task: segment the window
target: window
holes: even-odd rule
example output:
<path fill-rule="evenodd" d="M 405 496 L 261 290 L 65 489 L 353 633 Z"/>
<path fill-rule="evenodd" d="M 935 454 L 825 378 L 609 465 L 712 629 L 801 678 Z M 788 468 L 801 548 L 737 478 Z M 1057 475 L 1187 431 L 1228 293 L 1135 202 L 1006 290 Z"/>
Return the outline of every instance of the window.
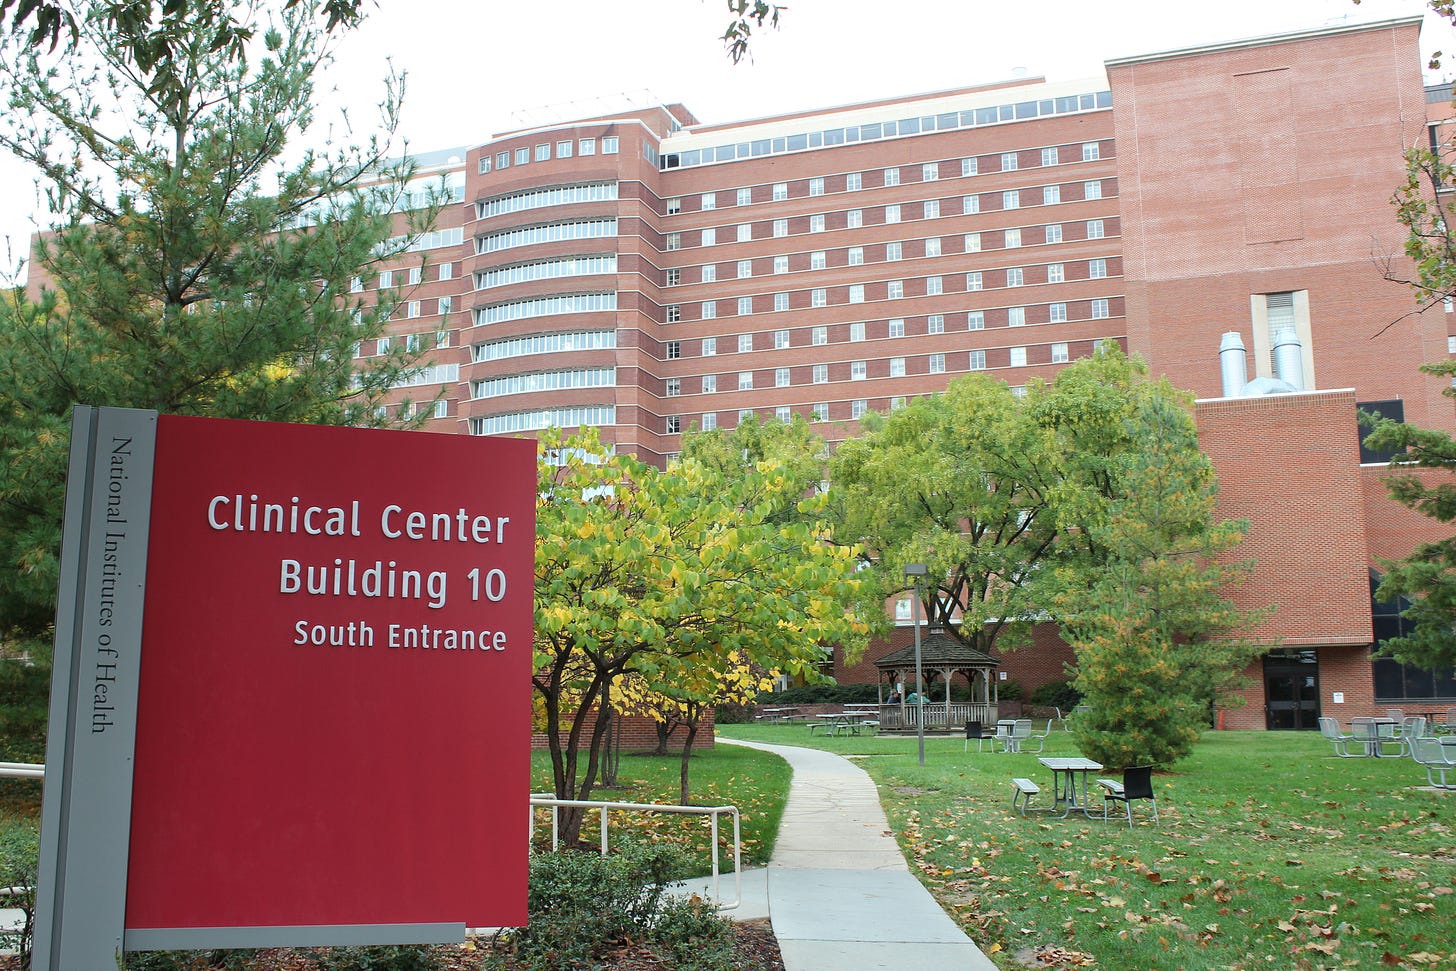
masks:
<path fill-rule="evenodd" d="M 573 157 L 573 141 L 569 140 L 564 140 L 556 142 L 556 158 L 561 159 Z"/>
<path fill-rule="evenodd" d="M 773 220 L 772 227 L 772 234 L 776 239 L 788 236 L 788 220 L 783 218 Z"/>
<path fill-rule="evenodd" d="M 1009 229 L 1004 232 L 1004 248 L 1016 248 L 1022 245 L 1021 229 Z"/>
<path fill-rule="evenodd" d="M 681 395 L 681 383 L 680 378 L 667 378 L 664 383 L 664 397 L 675 397 Z"/>
<path fill-rule="evenodd" d="M 984 316 L 984 312 L 980 311 L 970 311 L 967 316 L 967 320 L 968 330 L 983 330 L 985 326 Z"/>
<path fill-rule="evenodd" d="M 675 323 L 680 322 L 682 318 L 680 305 L 668 305 L 665 309 L 665 322 L 670 323 Z"/>
<path fill-rule="evenodd" d="M 667 235 L 665 242 L 665 249 L 668 251 L 675 251 L 681 249 L 681 232 L 672 232 Z"/>
<path fill-rule="evenodd" d="M 593 138 L 583 138 L 578 140 L 578 156 L 594 156 L 596 153 L 596 140 Z"/>
<path fill-rule="evenodd" d="M 520 165 L 529 164 L 530 160 L 530 149 L 527 147 L 520 147 L 515 150 L 515 164 Z"/>
<path fill-rule="evenodd" d="M 447 329 L 437 332 L 435 342 L 436 348 L 442 348 L 449 347 L 451 342 L 450 331 Z"/>
<path fill-rule="evenodd" d="M 867 376 L 867 362 L 862 360 L 851 362 L 851 372 L 850 374 L 851 380 L 865 380 Z"/>
<path fill-rule="evenodd" d="M 867 410 L 867 399 L 854 399 L 851 403 L 851 418 L 856 420 L 862 418 Z"/>
<path fill-rule="evenodd" d="M 701 423 L 701 429 L 705 431 L 715 430 L 717 427 L 717 414 L 713 412 L 702 414 Z"/>
<path fill-rule="evenodd" d="M 379 276 L 378 289 L 386 289 L 392 287 L 393 274 L 391 270 L 381 270 Z"/>
<path fill-rule="evenodd" d="M 665 347 L 665 355 L 666 359 L 679 359 L 681 356 L 681 342 L 675 340 L 666 342 Z"/>
<path fill-rule="evenodd" d="M 1062 226 L 1059 224 L 1050 224 L 1045 227 L 1045 243 L 1061 243 L 1063 238 Z"/>
<path fill-rule="evenodd" d="M 377 338 L 375 353 L 377 355 L 384 355 L 389 353 L 392 340 L 388 337 Z"/>
<path fill-rule="evenodd" d="M 849 247 L 847 254 L 847 263 L 852 266 L 864 264 L 864 254 L 863 247 L 859 246 Z"/>
<path fill-rule="evenodd" d="M 936 181 L 939 177 L 939 167 L 937 162 L 930 162 L 922 164 L 922 182 Z"/>
<path fill-rule="evenodd" d="M 885 256 L 885 261 L 899 261 L 902 257 L 902 243 L 898 241 L 886 243 Z"/>
<path fill-rule="evenodd" d="M 700 306 L 700 319 L 707 320 L 716 318 L 716 301 L 704 301 Z"/>
<path fill-rule="evenodd" d="M 863 212 L 859 209 L 852 209 L 847 211 L 846 215 L 848 228 L 860 228 L 863 224 Z"/>
<path fill-rule="evenodd" d="M 790 347 L 790 332 L 785 329 L 774 331 L 774 349 L 785 349 Z"/>
<path fill-rule="evenodd" d="M 901 222 L 901 207 L 897 204 L 887 205 L 884 210 L 884 222 L 887 224 L 893 224 Z"/>
<path fill-rule="evenodd" d="M 887 282 L 887 299 L 902 299 L 904 295 L 904 282 L 901 280 L 893 280 Z"/>
<path fill-rule="evenodd" d="M 903 318 L 893 318 L 888 321 L 888 328 L 887 333 L 889 337 L 894 338 L 903 337 L 905 334 L 905 322 Z"/>
<path fill-rule="evenodd" d="M 619 141 L 617 136 L 607 136 L 602 138 L 602 154 L 618 154 Z"/>
<path fill-rule="evenodd" d="M 736 231 L 736 241 L 743 242 L 751 241 L 752 237 L 752 224 L 745 223 L 743 224 L 738 224 Z"/>
<path fill-rule="evenodd" d="M 681 275 L 680 268 L 668 268 L 665 272 L 665 286 L 671 287 L 680 285 Z"/>
<path fill-rule="evenodd" d="M 978 158 L 965 158 L 961 160 L 961 173 L 962 177 L 978 175 Z"/>
<path fill-rule="evenodd" d="M 754 415 L 753 409 L 740 409 L 737 414 L 739 425 Z"/>
<path fill-rule="evenodd" d="M 737 341 L 738 353 L 748 353 L 753 351 L 754 337 L 751 333 L 747 334 L 739 334 Z"/>
<path fill-rule="evenodd" d="M 791 380 L 791 370 L 787 367 L 779 367 L 775 369 L 775 387 L 785 387 L 790 386 Z"/>
<path fill-rule="evenodd" d="M 825 215 L 821 214 L 814 214 L 810 216 L 809 232 L 814 233 L 824 232 L 826 227 Z"/>
<path fill-rule="evenodd" d="M 508 167 L 510 163 L 510 152 L 498 152 L 496 155 L 496 169 L 503 169 Z"/>
<path fill-rule="evenodd" d="M 738 390 L 752 390 L 753 386 L 753 372 L 749 371 L 745 371 L 738 374 Z"/>
<path fill-rule="evenodd" d="M 964 240 L 965 252 L 980 252 L 982 249 L 982 241 L 980 233 L 970 233 L 965 235 Z"/>
<path fill-rule="evenodd" d="M 811 342 L 814 346 L 827 344 L 827 326 L 814 326 L 811 332 Z"/>
<path fill-rule="evenodd" d="M 887 168 L 883 170 L 883 185 L 888 186 L 896 186 L 900 184 L 900 173 L 899 168 Z"/>
<path fill-rule="evenodd" d="M 452 310 L 453 301 L 451 296 L 446 296 L 437 299 L 437 313 L 442 315 L 449 314 Z"/>
<path fill-rule="evenodd" d="M 865 298 L 865 290 L 863 284 L 853 284 L 849 286 L 848 297 L 848 302 L 852 304 L 863 303 Z"/>
<path fill-rule="evenodd" d="M 853 172 L 846 175 L 845 187 L 846 191 L 860 191 L 862 188 L 862 173 L 857 172 Z"/>
<path fill-rule="evenodd" d="M 1084 143 L 1081 147 L 1081 156 L 1083 161 L 1092 161 L 1100 158 L 1100 143 L 1092 142 L 1094 143 Z"/>
<path fill-rule="evenodd" d="M 1068 344 L 1064 342 L 1059 342 L 1051 344 L 1051 363 L 1065 363 L 1069 361 L 1069 357 Z"/>
<path fill-rule="evenodd" d="M 449 416 L 449 401 L 445 399 L 441 399 L 434 403 L 433 418 L 445 418 Z"/>
<path fill-rule="evenodd" d="M 708 228 L 701 231 L 701 245 L 705 247 L 715 245 L 716 243 L 716 228 Z"/>
<path fill-rule="evenodd" d="M 811 290 L 811 307 L 818 308 L 827 306 L 827 289 L 823 288 L 815 288 Z"/>
<path fill-rule="evenodd" d="M 968 369 L 973 371 L 980 370 L 984 370 L 986 367 L 985 350 L 974 350 L 969 352 L 968 359 Z"/>
<path fill-rule="evenodd" d="M 752 259 L 738 260 L 736 265 L 737 271 L 737 277 L 740 279 L 750 278 L 752 275 Z"/>
<path fill-rule="evenodd" d="M 1064 282 L 1065 276 L 1064 269 L 1064 265 L 1060 263 L 1053 263 L 1047 265 L 1047 283 L 1059 283 Z"/>
<path fill-rule="evenodd" d="M 825 251 L 813 251 L 810 255 L 810 270 L 822 270 L 826 268 L 827 262 Z"/>
<path fill-rule="evenodd" d="M 1089 260 L 1089 278 L 1094 279 L 1105 278 L 1107 275 L 1107 267 L 1105 259 L 1099 258 Z"/>
<path fill-rule="evenodd" d="M 448 280 L 453 278 L 453 263 L 447 262 L 439 264 L 438 277 L 439 280 Z"/>
<path fill-rule="evenodd" d="M 737 189 L 736 196 L 736 202 L 738 206 L 747 206 L 752 204 L 752 187 L 742 187 Z"/>
<path fill-rule="evenodd" d="M 980 204 L 978 195 L 968 195 L 963 197 L 962 202 L 962 210 L 963 214 L 974 214 L 980 212 Z"/>
<path fill-rule="evenodd" d="M 1067 311 L 1066 304 L 1058 302 L 1049 305 L 1049 321 L 1053 323 L 1065 322 L 1067 319 Z"/>
<path fill-rule="evenodd" d="M 775 409 L 775 417 L 779 422 L 789 423 L 792 419 L 792 409 L 788 406 L 777 406 Z"/>
<path fill-rule="evenodd" d="M 1059 151 L 1057 147 L 1041 148 L 1041 166 L 1054 166 L 1059 164 Z"/>
<path fill-rule="evenodd" d="M 783 274 L 789 272 L 789 257 L 786 255 L 779 255 L 774 257 L 773 266 L 773 274 Z"/>
<path fill-rule="evenodd" d="M 1023 269 L 1018 267 L 1014 267 L 1006 269 L 1006 287 L 1019 287 L 1023 285 Z"/>
<path fill-rule="evenodd" d="M 1011 347 L 1009 355 L 1009 364 L 1013 367 L 1025 367 L 1027 363 L 1026 347 Z"/>
<path fill-rule="evenodd" d="M 1094 319 L 1104 319 L 1110 317 L 1109 308 L 1109 303 L 1107 299 L 1098 298 L 1091 301 L 1091 317 Z"/>
<path fill-rule="evenodd" d="M 1013 151 L 1008 153 L 1002 153 L 1000 157 L 1001 171 L 1012 171 L 1018 169 L 1018 155 Z"/>
<path fill-rule="evenodd" d="M 422 276 L 422 268 L 418 266 L 409 267 L 408 274 L 408 281 L 410 285 L 417 285 L 421 282 Z"/>
<path fill-rule="evenodd" d="M 811 408 L 811 420 L 818 422 L 829 421 L 829 410 L 827 402 L 820 402 L 815 404 Z"/>
<path fill-rule="evenodd" d="M 782 182 L 773 184 L 772 189 L 772 201 L 782 201 L 788 199 L 788 187 L 787 183 Z"/>
<path fill-rule="evenodd" d="M 1098 199 L 1102 198 L 1102 184 L 1100 180 L 1087 181 L 1084 185 L 1084 199 Z"/>
<path fill-rule="evenodd" d="M 782 312 L 790 309 L 789 300 L 789 294 L 786 292 L 779 292 L 774 294 L 774 312 Z"/>
<path fill-rule="evenodd" d="M 940 214 L 940 204 L 939 200 L 928 200 L 923 203 L 923 218 L 928 219 L 938 218 Z"/>
<path fill-rule="evenodd" d="M 681 416 L 671 415 L 665 417 L 664 422 L 665 434 L 679 434 L 681 431 Z"/>
<path fill-rule="evenodd" d="M 849 325 L 849 340 L 852 342 L 863 342 L 865 339 L 865 324 L 862 322 L 851 322 Z"/>
<path fill-rule="evenodd" d="M 539 162 L 551 159 L 551 147 L 549 143 L 544 144 L 539 144 L 535 146 L 535 160 Z"/>
<path fill-rule="evenodd" d="M 701 268 L 700 278 L 701 282 L 716 282 L 716 264 L 704 264 Z"/>
<path fill-rule="evenodd" d="M 928 316 L 927 321 L 927 333 L 932 334 L 944 334 L 944 316 L 941 314 L 933 314 Z"/>
<path fill-rule="evenodd" d="M 817 384 L 828 383 L 828 370 L 827 365 L 819 364 L 812 367 L 812 383 Z"/>
<path fill-rule="evenodd" d="M 1025 308 L 1020 306 L 1008 308 L 1008 326 L 1013 327 L 1017 327 L 1024 326 L 1026 322 Z"/>
<path fill-rule="evenodd" d="M 819 196 L 823 195 L 825 186 L 823 177 L 812 177 L 809 181 L 809 196 Z"/>
<path fill-rule="evenodd" d="M 409 318 L 416 318 L 420 316 L 421 312 L 421 301 L 409 301 L 406 306 L 406 316 Z"/>
<path fill-rule="evenodd" d="M 978 291 L 983 289 L 983 274 L 979 271 L 974 271 L 966 274 L 966 291 Z"/>
<path fill-rule="evenodd" d="M 1057 204 L 1061 202 L 1060 185 L 1048 185 L 1043 187 L 1043 205 L 1049 205 Z"/>
<path fill-rule="evenodd" d="M 939 295 L 943 293 L 943 288 L 942 277 L 938 276 L 926 277 L 926 295 Z"/>
<path fill-rule="evenodd" d="M 742 316 L 751 315 L 753 311 L 752 296 L 744 296 L 737 299 L 737 315 Z"/>
<path fill-rule="evenodd" d="M 903 408 L 907 402 L 906 396 L 895 396 L 889 399 L 889 408 L 891 412 Z"/>
<path fill-rule="evenodd" d="M 714 192 L 700 194 L 700 206 L 701 210 L 712 210 L 716 208 L 716 193 Z"/>
<path fill-rule="evenodd" d="M 889 377 L 903 377 L 905 374 L 905 357 L 893 357 L 889 359 Z"/>
<path fill-rule="evenodd" d="M 944 373 L 945 369 L 945 357 L 944 353 L 934 353 L 929 355 L 928 364 L 929 373 L 935 374 Z"/>
<path fill-rule="evenodd" d="M 715 356 L 717 352 L 717 341 L 716 337 L 709 337 L 702 340 L 701 349 L 701 355 L 705 357 L 710 356 Z"/>
<path fill-rule="evenodd" d="M 1002 193 L 1002 206 L 1003 210 L 1017 209 L 1020 205 L 1019 196 L 1019 190 L 1007 190 Z"/>
<path fill-rule="evenodd" d="M 941 238 L 937 237 L 933 237 L 925 239 L 925 257 L 939 257 L 942 253 L 942 245 Z"/>
<path fill-rule="evenodd" d="M 1088 239 L 1097 239 L 1104 238 L 1105 234 L 1104 229 L 1104 222 L 1101 218 L 1087 221 L 1086 226 L 1086 235 Z"/>
<path fill-rule="evenodd" d="M 701 392 L 705 394 L 710 393 L 716 393 L 717 389 L 717 374 L 709 374 L 703 376 L 701 380 Z"/>

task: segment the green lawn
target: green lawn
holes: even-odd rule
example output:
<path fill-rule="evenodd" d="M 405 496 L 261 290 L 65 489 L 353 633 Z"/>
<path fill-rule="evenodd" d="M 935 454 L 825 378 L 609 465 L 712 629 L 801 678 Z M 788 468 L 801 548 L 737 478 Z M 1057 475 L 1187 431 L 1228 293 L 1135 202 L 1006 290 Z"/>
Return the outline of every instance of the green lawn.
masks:
<path fill-rule="evenodd" d="M 1329 744 L 1314 733 L 1209 732 L 1188 759 L 1154 778 L 1162 823 L 1145 825 L 1146 803 L 1134 804 L 1138 826 L 1012 812 L 1010 778 L 1028 775 L 1050 791 L 1050 773 L 1031 755 L 965 753 L 959 738 L 928 738 L 926 767 L 917 765 L 915 738 L 811 738 L 804 726 L 724 725 L 720 735 L 820 748 L 855 757 L 877 782 L 893 828 L 914 869 L 945 907 L 1001 966 L 1176 969 L 1456 967 L 1456 792 L 1428 791 L 1424 770 L 1408 759 L 1336 759 Z M 1044 755 L 1077 755 L 1069 735 L 1055 733 Z M 1053 962 L 1035 963 L 1038 949 Z"/>
<path fill-rule="evenodd" d="M 727 744 L 696 750 L 690 768 L 690 793 L 694 806 L 734 805 L 740 810 L 745 865 L 765 864 L 770 857 L 787 796 L 791 774 L 786 762 L 766 753 Z M 617 788 L 598 788 L 590 798 L 598 801 L 678 804 L 680 797 L 680 757 L 676 754 L 664 757 L 632 754 L 621 757 Z M 613 812 L 608 836 L 613 846 L 623 836 L 651 834 L 652 839 L 676 842 L 690 851 L 705 873 L 710 869 L 710 824 L 706 816 Z M 552 787 L 549 754 L 535 751 L 532 756 L 532 792 L 550 792 Z M 732 870 L 730 817 L 722 816 L 720 846 L 722 870 Z M 595 811 L 589 813 L 583 828 L 583 838 L 595 843 L 599 839 L 598 817 Z M 550 838 L 550 819 L 545 810 L 537 810 L 536 836 Z"/>

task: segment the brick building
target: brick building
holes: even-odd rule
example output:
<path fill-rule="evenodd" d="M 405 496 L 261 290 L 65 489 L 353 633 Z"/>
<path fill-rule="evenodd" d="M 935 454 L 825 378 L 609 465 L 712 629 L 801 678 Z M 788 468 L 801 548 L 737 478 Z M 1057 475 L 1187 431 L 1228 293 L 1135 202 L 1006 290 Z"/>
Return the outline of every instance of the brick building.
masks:
<path fill-rule="evenodd" d="M 1416 366 L 1456 349 L 1456 314 L 1439 306 L 1417 314 L 1410 290 L 1385 276 L 1403 271 L 1403 235 L 1389 201 L 1404 175 L 1402 153 L 1451 116 L 1450 91 L 1423 88 L 1418 17 L 1232 42 L 1108 62 L 1105 79 L 1051 83 L 1038 78 L 722 124 L 700 124 L 683 105 L 656 106 L 498 135 L 469 147 L 421 157 L 421 179 L 444 179 L 456 201 L 410 255 L 358 288 L 403 287 L 406 299 L 392 338 L 429 346 L 433 365 L 400 397 L 435 401 L 433 428 L 471 434 L 515 434 L 552 426 L 600 425 L 604 439 L 659 465 L 675 454 L 690 427 L 733 427 L 742 416 L 810 416 L 830 443 L 855 434 L 856 419 L 977 369 L 995 372 L 1015 388 L 1113 340 L 1195 395 L 1202 442 L 1219 467 L 1224 515 L 1251 519 L 1246 550 L 1259 564 L 1241 599 L 1278 607 L 1261 632 L 1279 640 L 1229 727 L 1311 727 L 1318 712 L 1346 717 L 1397 702 L 1412 710 L 1456 705 L 1453 679 L 1372 660 L 1371 572 L 1379 558 L 1403 556 L 1431 524 L 1384 499 L 1381 465 L 1361 462 L 1355 405 L 1372 402 L 1419 425 L 1456 430 L 1456 405 Z M 1007 657 L 1003 668 L 1029 686 L 1059 676 L 1066 648 L 1040 634 L 1038 650 Z M 1226 390 L 1220 376 L 1220 343 L 1237 332 L 1250 382 Z"/>

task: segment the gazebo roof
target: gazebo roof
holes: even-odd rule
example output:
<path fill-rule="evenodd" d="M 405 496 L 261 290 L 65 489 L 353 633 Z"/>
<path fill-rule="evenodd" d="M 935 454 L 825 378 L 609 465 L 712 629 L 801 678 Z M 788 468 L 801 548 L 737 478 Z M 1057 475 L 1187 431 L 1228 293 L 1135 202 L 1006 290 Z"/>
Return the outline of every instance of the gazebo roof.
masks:
<path fill-rule="evenodd" d="M 921 639 L 921 651 L 922 665 L 934 667 L 976 668 L 998 667 L 1000 663 L 981 650 L 968 646 L 946 633 L 933 633 Z M 882 670 L 903 668 L 914 663 L 915 649 L 913 643 L 874 661 L 876 667 Z"/>

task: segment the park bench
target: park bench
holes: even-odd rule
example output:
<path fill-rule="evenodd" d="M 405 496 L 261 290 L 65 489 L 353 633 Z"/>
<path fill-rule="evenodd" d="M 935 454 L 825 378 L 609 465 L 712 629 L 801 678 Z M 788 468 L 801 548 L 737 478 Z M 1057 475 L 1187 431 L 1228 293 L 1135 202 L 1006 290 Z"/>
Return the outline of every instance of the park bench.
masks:
<path fill-rule="evenodd" d="M 1026 814 L 1032 797 L 1040 793 L 1040 788 L 1035 782 L 1028 778 L 1013 778 L 1012 782 L 1016 791 L 1013 796 L 1013 808 L 1019 810 L 1022 815 Z"/>

